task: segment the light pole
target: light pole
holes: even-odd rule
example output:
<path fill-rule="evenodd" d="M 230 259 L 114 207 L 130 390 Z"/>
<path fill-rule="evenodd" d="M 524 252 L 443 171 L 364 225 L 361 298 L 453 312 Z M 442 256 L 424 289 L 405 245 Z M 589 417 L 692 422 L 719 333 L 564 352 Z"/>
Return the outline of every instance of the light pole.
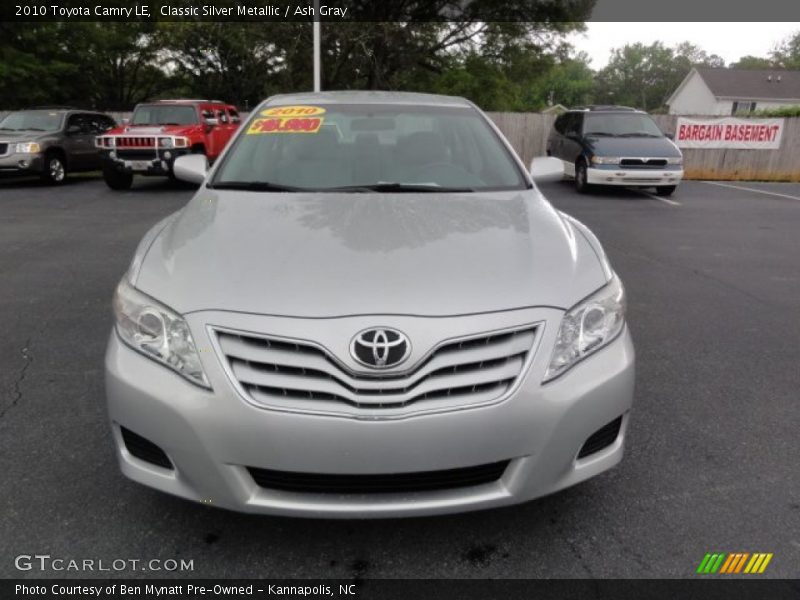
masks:
<path fill-rule="evenodd" d="M 321 53 L 320 36 L 319 5 L 319 0 L 314 0 L 313 41 L 313 80 L 314 92 L 318 92 L 321 91 Z"/>

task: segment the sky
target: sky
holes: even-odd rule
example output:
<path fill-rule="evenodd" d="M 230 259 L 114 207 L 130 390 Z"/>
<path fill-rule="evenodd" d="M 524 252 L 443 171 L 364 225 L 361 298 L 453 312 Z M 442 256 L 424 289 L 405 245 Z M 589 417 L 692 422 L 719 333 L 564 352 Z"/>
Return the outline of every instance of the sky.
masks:
<path fill-rule="evenodd" d="M 630 43 L 640 42 L 648 45 L 659 39 L 670 47 L 687 40 L 710 53 L 719 55 L 728 63 L 733 62 L 746 55 L 766 56 L 778 42 L 800 30 L 800 22 L 724 22 L 720 23 L 698 22 L 587 22 L 587 32 L 570 36 L 569 40 L 577 50 L 586 51 L 592 59 L 590 65 L 594 70 L 606 66 L 612 49 Z"/>

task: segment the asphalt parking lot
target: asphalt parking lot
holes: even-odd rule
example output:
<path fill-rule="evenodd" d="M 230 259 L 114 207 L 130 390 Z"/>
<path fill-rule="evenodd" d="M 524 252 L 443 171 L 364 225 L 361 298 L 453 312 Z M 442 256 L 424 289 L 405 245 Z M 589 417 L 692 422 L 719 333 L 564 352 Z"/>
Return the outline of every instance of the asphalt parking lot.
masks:
<path fill-rule="evenodd" d="M 82 178 L 55 189 L 24 181 L 0 181 L 0 507 L 0 577 L 89 576 L 93 573 L 16 571 L 14 556 L 41 553 L 68 559 L 193 559 L 193 577 L 691 577 L 706 552 L 774 552 L 766 577 L 800 577 L 800 367 L 800 184 L 712 184 L 686 181 L 669 201 L 635 191 L 613 190 L 579 197 L 567 182 L 541 186 L 554 205 L 588 224 L 600 239 L 629 290 L 629 322 L 637 348 L 637 391 L 626 458 L 618 468 L 567 491 L 517 507 L 445 517 L 373 521 L 322 521 L 240 515 L 169 497 L 127 481 L 118 471 L 105 414 L 101 361 L 111 326 L 110 297 L 142 234 L 161 217 L 183 206 L 193 189 L 155 180 L 138 182 L 130 193 L 110 192 L 99 178 Z M 167 573 L 121 571 L 120 576 L 161 576 Z"/>

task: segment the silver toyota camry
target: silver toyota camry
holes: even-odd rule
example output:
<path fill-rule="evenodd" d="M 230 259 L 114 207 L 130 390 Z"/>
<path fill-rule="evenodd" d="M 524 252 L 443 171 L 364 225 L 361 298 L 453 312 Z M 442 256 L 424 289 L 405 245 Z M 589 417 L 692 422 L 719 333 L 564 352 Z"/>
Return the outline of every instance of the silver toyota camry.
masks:
<path fill-rule="evenodd" d="M 129 478 L 162 491 L 213 506 L 253 513 L 352 518 L 427 515 L 510 505 L 555 492 L 612 468 L 622 457 L 634 384 L 634 351 L 625 319 L 625 292 L 595 236 L 583 224 L 553 208 L 534 185 L 533 178 L 498 129 L 476 106 L 461 98 L 408 93 L 334 92 L 273 96 L 259 106 L 209 171 L 201 154 L 177 159 L 175 174 L 202 184 L 190 203 L 146 233 L 114 295 L 115 322 L 105 359 L 108 408 L 121 470 Z"/>

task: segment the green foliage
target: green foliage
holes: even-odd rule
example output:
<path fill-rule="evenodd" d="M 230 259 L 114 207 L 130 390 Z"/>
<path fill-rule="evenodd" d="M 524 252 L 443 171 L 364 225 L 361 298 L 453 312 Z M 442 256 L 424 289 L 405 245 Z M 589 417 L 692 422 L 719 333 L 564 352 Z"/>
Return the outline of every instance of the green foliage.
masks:
<path fill-rule="evenodd" d="M 38 104 L 71 104 L 112 109 L 126 108 L 170 86 L 169 76 L 160 68 L 157 55 L 159 50 L 155 35 L 156 25 L 151 23 L 115 23 L 76 22 L 72 23 L 4 23 L 0 29 L 0 93 L 5 109 Z"/>
<path fill-rule="evenodd" d="M 792 70 L 800 70 L 800 30 L 794 34 L 781 42 L 771 53 L 770 57 L 774 66 L 780 68 Z"/>
<path fill-rule="evenodd" d="M 767 58 L 747 55 L 742 57 L 736 62 L 729 64 L 730 68 L 745 69 L 756 70 L 773 68 L 774 66 L 771 60 Z"/>
<path fill-rule="evenodd" d="M 800 117 L 800 105 L 793 106 L 787 106 L 778 108 L 758 110 L 754 113 L 755 116 L 762 117 L 771 117 L 775 118 L 780 117 Z"/>
<path fill-rule="evenodd" d="M 707 53 L 695 45 L 685 42 L 672 48 L 666 47 L 661 41 L 648 45 L 640 43 L 630 44 L 614 50 L 608 65 L 597 74 L 595 94 L 596 101 L 631 106 L 650 111 L 658 109 L 663 106 L 671 94 L 694 66 L 724 66 L 724 61 L 718 56 Z"/>

